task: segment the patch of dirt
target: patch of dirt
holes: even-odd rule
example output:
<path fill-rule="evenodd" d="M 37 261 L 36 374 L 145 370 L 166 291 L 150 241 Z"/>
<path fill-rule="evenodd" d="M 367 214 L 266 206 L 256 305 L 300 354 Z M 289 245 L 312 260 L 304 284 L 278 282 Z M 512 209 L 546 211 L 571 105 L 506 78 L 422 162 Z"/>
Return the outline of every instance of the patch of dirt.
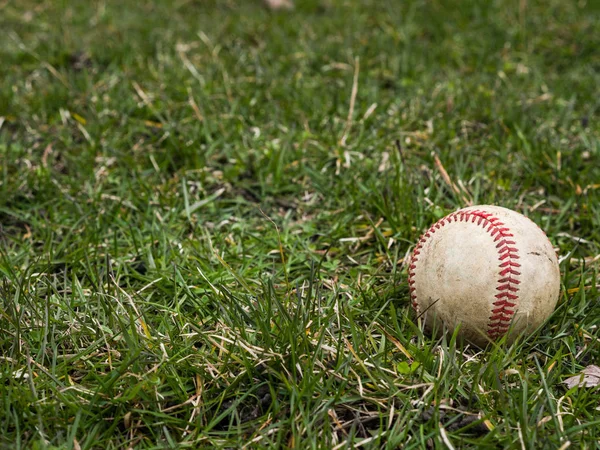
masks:
<path fill-rule="evenodd" d="M 463 412 L 459 410 L 453 410 L 440 409 L 438 413 L 440 421 L 448 431 L 455 431 L 466 428 L 463 432 L 479 436 L 483 436 L 489 433 L 490 431 L 486 425 L 482 422 L 478 414 L 472 414 L 465 411 Z M 421 414 L 421 419 L 424 423 L 435 417 L 436 413 L 435 408 L 430 407 Z"/>
<path fill-rule="evenodd" d="M 243 404 L 239 404 L 237 407 L 236 412 L 242 423 L 249 422 L 255 420 L 266 412 L 272 401 L 270 390 L 268 385 L 263 385 L 258 387 L 254 395 L 248 396 Z M 224 402 L 216 413 L 217 416 L 230 408 L 235 404 L 237 399 L 232 399 Z M 228 415 L 221 420 L 221 422 L 214 428 L 218 430 L 223 430 L 229 428 L 230 419 Z"/>
<path fill-rule="evenodd" d="M 81 71 L 85 69 L 89 69 L 93 66 L 91 56 L 87 52 L 83 51 L 79 51 L 74 53 L 69 56 L 69 65 L 76 71 Z"/>

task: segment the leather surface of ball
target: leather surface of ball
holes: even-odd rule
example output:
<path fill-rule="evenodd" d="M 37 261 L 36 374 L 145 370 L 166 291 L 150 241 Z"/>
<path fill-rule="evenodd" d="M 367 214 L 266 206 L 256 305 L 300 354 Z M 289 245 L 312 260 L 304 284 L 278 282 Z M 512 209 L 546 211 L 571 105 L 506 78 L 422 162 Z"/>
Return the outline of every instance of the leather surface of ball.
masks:
<path fill-rule="evenodd" d="M 505 335 L 510 343 L 518 334 L 532 332 L 551 315 L 559 298 L 560 288 L 560 273 L 557 257 L 551 244 L 543 231 L 531 220 L 519 213 L 502 207 L 485 205 L 464 208 L 448 215 L 433 225 L 421 238 L 415 248 L 409 266 L 409 286 L 412 305 L 418 315 L 424 317 L 426 329 L 453 330 L 460 324 L 459 336 L 481 347 Z"/>

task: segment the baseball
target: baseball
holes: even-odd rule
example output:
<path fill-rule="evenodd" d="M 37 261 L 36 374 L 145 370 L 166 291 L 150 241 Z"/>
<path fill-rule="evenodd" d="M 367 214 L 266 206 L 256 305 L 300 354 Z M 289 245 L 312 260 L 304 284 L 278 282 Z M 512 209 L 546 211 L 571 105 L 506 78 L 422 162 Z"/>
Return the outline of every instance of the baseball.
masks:
<path fill-rule="evenodd" d="M 560 274 L 557 257 L 545 233 L 532 221 L 519 213 L 502 207 L 485 205 L 464 208 L 452 213 L 435 223 L 420 239 L 413 252 L 409 268 L 409 287 L 412 304 L 418 316 L 424 317 L 426 329 L 453 330 L 460 324 L 460 335 L 466 340 L 481 347 L 505 335 L 508 342 L 512 342 L 518 334 L 532 332 L 552 314 L 558 300 L 560 288 Z"/>

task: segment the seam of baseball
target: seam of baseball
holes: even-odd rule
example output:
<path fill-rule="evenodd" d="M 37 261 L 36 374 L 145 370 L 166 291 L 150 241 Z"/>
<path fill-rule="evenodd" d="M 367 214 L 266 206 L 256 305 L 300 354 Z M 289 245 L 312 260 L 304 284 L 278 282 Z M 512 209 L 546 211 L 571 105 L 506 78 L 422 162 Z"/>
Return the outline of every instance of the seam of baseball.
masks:
<path fill-rule="evenodd" d="M 415 284 L 416 264 L 423 246 L 436 231 L 452 222 L 471 222 L 481 227 L 494 238 L 494 242 L 498 253 L 500 275 L 497 282 L 495 299 L 489 318 L 487 332 L 491 338 L 496 338 L 504 334 L 508 331 L 519 297 L 520 272 L 516 270 L 522 266 L 516 261 L 520 258 L 519 251 L 515 246 L 514 236 L 508 227 L 491 213 L 479 210 L 469 211 L 459 210 L 443 218 L 430 227 L 428 231 L 422 235 L 413 252 L 409 268 L 409 275 L 408 279 L 410 296 L 412 305 L 416 312 L 419 313 Z"/>

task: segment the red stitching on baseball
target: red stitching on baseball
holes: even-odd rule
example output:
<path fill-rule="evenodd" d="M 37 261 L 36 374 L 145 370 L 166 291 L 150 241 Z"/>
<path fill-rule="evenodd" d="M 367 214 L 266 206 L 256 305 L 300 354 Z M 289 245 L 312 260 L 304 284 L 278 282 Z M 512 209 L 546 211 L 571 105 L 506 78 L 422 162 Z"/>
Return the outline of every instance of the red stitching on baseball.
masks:
<path fill-rule="evenodd" d="M 520 284 L 520 280 L 518 280 L 513 278 L 507 277 L 509 278 L 503 278 L 499 280 L 499 283 L 503 283 L 508 282 L 516 284 Z"/>
<path fill-rule="evenodd" d="M 421 237 L 414 250 L 411 258 L 408 277 L 410 297 L 413 308 L 419 313 L 415 285 L 416 265 L 418 258 L 425 243 L 435 232 L 449 223 L 456 222 L 470 222 L 482 227 L 494 240 L 498 254 L 500 274 L 496 290 L 500 292 L 494 296 L 497 300 L 493 302 L 494 307 L 490 314 L 487 332 L 490 337 L 494 339 L 499 337 L 508 331 L 512 318 L 515 312 L 515 307 L 519 298 L 518 294 L 520 281 L 518 278 L 522 273 L 515 269 L 522 266 L 516 261 L 520 258 L 518 249 L 514 246 L 516 242 L 510 238 L 515 237 L 500 219 L 487 212 L 476 210 L 472 211 L 457 211 L 441 219 L 430 227 Z"/>

